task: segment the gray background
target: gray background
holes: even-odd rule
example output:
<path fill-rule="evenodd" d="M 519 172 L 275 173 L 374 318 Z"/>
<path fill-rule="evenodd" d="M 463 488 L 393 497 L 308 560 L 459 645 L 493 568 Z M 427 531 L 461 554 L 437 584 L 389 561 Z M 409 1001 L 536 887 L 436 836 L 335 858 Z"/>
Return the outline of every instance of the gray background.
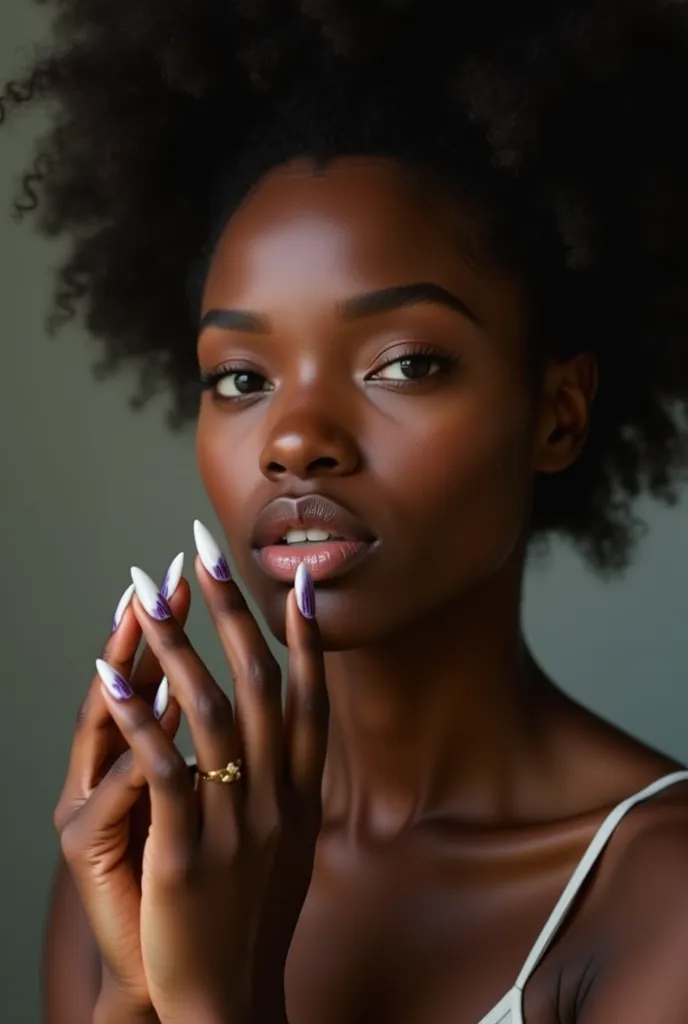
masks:
<path fill-rule="evenodd" d="M 176 438 L 164 429 L 162 401 L 135 415 L 126 404 L 134 384 L 127 373 L 101 385 L 89 375 L 100 349 L 77 325 L 51 340 L 43 330 L 53 268 L 62 246 L 34 237 L 28 225 L 16 226 L 9 216 L 11 197 L 43 117 L 35 110 L 16 117 L 0 129 L 0 403 L 1 709 L 0 776 L 2 786 L 0 862 L 0 1021 L 4 1024 L 39 1024 L 38 976 L 44 909 L 57 849 L 50 819 L 65 767 L 74 717 L 118 599 L 129 580 L 128 567 L 136 563 L 158 578 L 179 549 L 193 555 L 192 519 L 198 516 L 214 530 L 215 523 L 194 466 L 193 431 Z M 557 545 L 548 560 L 531 567 L 527 582 L 525 616 L 529 638 L 542 663 L 575 696 L 645 740 L 684 760 L 688 759 L 688 704 L 684 550 L 688 543 L 688 520 L 681 506 L 670 511 L 649 504 L 640 507 L 652 530 L 624 579 L 602 584 L 569 550 Z M 45 11 L 24 0 L 0 0 L 0 80 L 17 71 L 45 30 Z M 214 670 L 221 671 L 220 648 L 198 603 L 189 620 L 192 637 Z"/>

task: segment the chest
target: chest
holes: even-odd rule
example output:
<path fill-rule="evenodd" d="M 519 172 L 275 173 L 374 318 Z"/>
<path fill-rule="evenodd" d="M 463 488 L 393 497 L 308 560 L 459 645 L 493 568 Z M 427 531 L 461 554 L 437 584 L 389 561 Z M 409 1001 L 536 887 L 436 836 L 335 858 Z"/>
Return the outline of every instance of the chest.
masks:
<path fill-rule="evenodd" d="M 313 882 L 292 943 L 285 978 L 290 1022 L 297 1024 L 399 1024 L 478 1024 L 512 985 L 567 879 L 567 864 L 537 874 L 537 878 L 521 873 L 497 883 L 495 877 L 440 858 L 416 864 L 412 872 L 402 858 L 368 858 L 342 868 L 319 856 Z M 548 957 L 527 989 L 527 1024 L 556 1024 L 557 958 Z"/>

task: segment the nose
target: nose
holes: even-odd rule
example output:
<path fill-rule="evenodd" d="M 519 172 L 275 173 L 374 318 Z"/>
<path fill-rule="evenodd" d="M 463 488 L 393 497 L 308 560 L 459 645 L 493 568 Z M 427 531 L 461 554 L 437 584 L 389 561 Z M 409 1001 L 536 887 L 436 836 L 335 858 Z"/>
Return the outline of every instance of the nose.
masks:
<path fill-rule="evenodd" d="M 299 413 L 292 413 L 281 419 L 272 432 L 261 454 L 260 465 L 263 475 L 272 481 L 281 481 L 290 477 L 300 480 L 350 475 L 358 470 L 361 460 L 358 445 L 350 433 L 321 414 L 303 411 Z"/>

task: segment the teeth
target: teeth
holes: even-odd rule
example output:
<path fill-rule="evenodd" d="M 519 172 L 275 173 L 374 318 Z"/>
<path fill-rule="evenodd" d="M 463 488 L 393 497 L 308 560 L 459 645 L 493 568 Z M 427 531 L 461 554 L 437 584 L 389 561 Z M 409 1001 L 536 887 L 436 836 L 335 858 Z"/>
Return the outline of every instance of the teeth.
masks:
<path fill-rule="evenodd" d="M 329 532 L 316 529 L 308 529 L 306 532 L 306 537 L 308 541 L 315 542 L 322 542 L 330 539 L 331 535 Z"/>
<path fill-rule="evenodd" d="M 307 541 L 307 531 L 299 530 L 290 530 L 285 534 L 284 541 L 288 544 L 292 544 L 303 543 Z"/>
<path fill-rule="evenodd" d="M 294 529 L 287 532 L 283 539 L 288 544 L 301 544 L 309 542 L 323 542 L 329 539 L 338 539 L 326 531 L 317 529 L 299 530 Z"/>

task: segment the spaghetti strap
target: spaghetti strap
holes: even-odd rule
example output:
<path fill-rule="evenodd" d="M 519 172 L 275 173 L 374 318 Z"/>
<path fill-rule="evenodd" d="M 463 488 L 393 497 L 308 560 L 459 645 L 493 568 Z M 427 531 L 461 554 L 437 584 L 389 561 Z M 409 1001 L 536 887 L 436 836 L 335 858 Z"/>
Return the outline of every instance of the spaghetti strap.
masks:
<path fill-rule="evenodd" d="M 688 770 L 681 770 L 663 777 L 650 784 L 646 788 L 624 800 L 613 809 L 599 828 L 560 897 L 532 948 L 516 981 L 515 987 L 520 993 L 553 940 L 568 910 L 620 821 L 635 806 L 674 784 L 688 780 Z"/>

